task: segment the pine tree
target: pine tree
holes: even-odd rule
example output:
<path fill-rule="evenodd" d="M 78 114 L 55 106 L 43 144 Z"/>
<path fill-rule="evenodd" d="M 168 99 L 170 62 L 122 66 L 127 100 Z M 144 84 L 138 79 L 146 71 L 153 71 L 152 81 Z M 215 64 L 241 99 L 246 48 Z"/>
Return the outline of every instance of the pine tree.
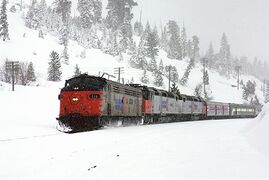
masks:
<path fill-rule="evenodd" d="M 147 84 L 149 83 L 149 77 L 148 77 L 146 69 L 143 70 L 143 75 L 140 80 L 141 80 L 142 83 Z"/>
<path fill-rule="evenodd" d="M 80 14 L 81 23 L 83 28 L 87 29 L 92 27 L 92 24 L 95 24 L 101 22 L 102 14 L 102 2 L 99 0 L 78 0 L 77 8 Z"/>
<path fill-rule="evenodd" d="M 165 27 L 161 29 L 161 35 L 160 42 L 160 46 L 163 50 L 167 52 L 168 50 L 168 35 L 167 31 L 166 26 Z"/>
<path fill-rule="evenodd" d="M 144 44 L 143 40 L 141 40 L 139 45 L 134 51 L 130 59 L 130 63 L 133 68 L 141 69 L 146 70 L 147 68 L 147 62 L 145 56 L 145 51 Z"/>
<path fill-rule="evenodd" d="M 154 85 L 158 87 L 162 87 L 164 85 L 163 80 L 162 74 L 160 73 L 159 69 L 153 72 L 154 80 Z"/>
<path fill-rule="evenodd" d="M 150 61 L 148 65 L 148 69 L 151 73 L 152 72 L 158 71 L 157 67 L 157 63 L 155 59 L 150 59 Z"/>
<path fill-rule="evenodd" d="M 109 28 L 113 28 L 112 29 L 113 32 L 119 29 L 123 24 L 127 23 L 131 23 L 132 17 L 133 19 L 132 8 L 135 6 L 137 6 L 137 3 L 133 0 L 108 0 L 107 8 L 106 9 L 108 10 L 106 19 L 106 23 Z"/>
<path fill-rule="evenodd" d="M 55 10 L 61 17 L 63 24 L 67 24 L 69 20 L 71 11 L 71 6 L 72 2 L 69 0 L 55 0 L 54 3 L 55 6 Z"/>
<path fill-rule="evenodd" d="M 64 64 L 69 65 L 69 56 L 68 51 L 68 47 L 65 43 L 63 52 L 62 57 L 64 61 Z"/>
<path fill-rule="evenodd" d="M 243 86 L 243 99 L 248 100 L 249 98 L 250 97 L 255 95 L 255 92 L 256 86 L 254 82 L 251 82 L 250 80 L 246 83 L 247 84 Z"/>
<path fill-rule="evenodd" d="M 44 27 L 46 26 L 48 22 L 47 23 L 46 19 L 48 16 L 48 8 L 46 2 L 46 0 L 41 0 L 38 4 L 37 2 L 36 8 L 37 6 L 37 17 L 39 24 L 40 27 Z"/>
<path fill-rule="evenodd" d="M 269 82 L 265 83 L 267 84 L 266 88 L 266 92 L 265 95 L 266 93 L 265 98 L 265 103 L 268 103 L 269 101 Z"/>
<path fill-rule="evenodd" d="M 209 69 L 213 69 L 211 68 L 215 67 L 214 51 L 213 47 L 212 42 L 211 42 L 205 56 L 206 56 L 206 57 L 208 61 L 208 65 Z"/>
<path fill-rule="evenodd" d="M 143 26 L 141 22 L 136 21 L 134 24 L 134 32 L 136 36 L 140 36 L 141 37 L 143 33 Z"/>
<path fill-rule="evenodd" d="M 198 58 L 200 57 L 199 54 L 199 49 L 200 51 L 199 44 L 199 40 L 198 36 L 193 36 L 192 39 L 192 55 L 191 56 L 194 60 L 194 62 L 200 59 Z"/>
<path fill-rule="evenodd" d="M 146 55 L 151 58 L 154 59 L 155 59 L 157 55 L 158 56 L 159 49 L 158 48 L 158 42 L 159 44 L 158 39 L 159 41 L 158 34 L 156 27 L 153 31 L 148 32 L 148 34 L 146 38 L 145 47 Z"/>
<path fill-rule="evenodd" d="M 148 36 L 151 31 L 152 31 L 151 28 L 149 21 L 147 21 L 144 32 L 143 31 L 142 39 L 147 39 Z"/>
<path fill-rule="evenodd" d="M 218 56 L 219 58 L 218 60 L 219 66 L 221 69 L 221 74 L 227 75 L 231 74 L 231 58 L 230 45 L 228 43 L 227 38 L 225 33 L 223 33 L 221 40 L 221 42 L 219 54 Z"/>
<path fill-rule="evenodd" d="M 61 80 L 61 76 L 62 72 L 60 71 L 61 65 L 59 54 L 55 51 L 52 51 L 50 54 L 50 59 L 48 71 L 48 80 L 51 81 L 59 81 Z"/>
<path fill-rule="evenodd" d="M 2 0 L 2 2 L 0 14 L 0 39 L 2 39 L 4 41 L 11 39 L 9 38 L 9 34 L 8 25 L 6 7 L 7 9 L 6 5 L 7 7 L 7 0 Z"/>
<path fill-rule="evenodd" d="M 195 87 L 194 92 L 194 96 L 199 97 L 203 96 L 202 95 L 202 83 L 200 83 Z"/>
<path fill-rule="evenodd" d="M 180 95 L 180 91 L 179 91 L 178 87 L 174 81 L 170 90 L 172 92 L 178 95 Z"/>
<path fill-rule="evenodd" d="M 179 27 L 175 21 L 169 21 L 168 24 L 169 41 L 168 44 L 168 58 L 176 59 L 181 60 L 182 58 L 182 48 L 180 40 L 180 31 Z"/>
<path fill-rule="evenodd" d="M 159 70 L 160 74 L 162 74 L 163 76 L 164 72 L 164 68 L 163 61 L 161 58 L 159 65 Z"/>
<path fill-rule="evenodd" d="M 77 64 L 76 64 L 74 73 L 74 77 L 81 75 L 81 72 Z"/>
<path fill-rule="evenodd" d="M 258 98 L 256 94 L 253 100 L 252 98 L 252 100 L 250 104 L 254 105 L 255 106 L 261 106 L 261 103 L 260 103 Z"/>
<path fill-rule="evenodd" d="M 35 82 L 36 81 L 36 77 L 34 69 L 33 64 L 34 63 L 30 62 L 27 69 L 27 81 L 30 82 Z"/>
<path fill-rule="evenodd" d="M 209 78 L 208 71 L 206 70 L 203 76 L 204 76 L 203 79 L 204 84 L 205 82 L 205 85 L 209 85 Z"/>
<path fill-rule="evenodd" d="M 192 45 L 191 40 L 188 40 L 187 45 L 187 56 L 190 58 L 192 58 Z"/>
<path fill-rule="evenodd" d="M 187 67 L 183 76 L 180 81 L 180 84 L 184 86 L 187 84 L 191 70 L 194 66 L 194 60 L 195 59 L 191 58 L 189 63 Z"/>
<path fill-rule="evenodd" d="M 25 23 L 26 27 L 37 30 L 39 27 L 40 29 L 40 23 L 38 15 L 37 1 L 36 0 L 32 0 L 31 6 L 30 6 L 25 18 Z"/>
<path fill-rule="evenodd" d="M 186 57 L 188 53 L 187 52 L 187 37 L 185 25 L 183 23 L 183 27 L 181 33 L 181 37 L 180 35 L 181 39 L 182 53 L 182 57 L 185 58 Z"/>

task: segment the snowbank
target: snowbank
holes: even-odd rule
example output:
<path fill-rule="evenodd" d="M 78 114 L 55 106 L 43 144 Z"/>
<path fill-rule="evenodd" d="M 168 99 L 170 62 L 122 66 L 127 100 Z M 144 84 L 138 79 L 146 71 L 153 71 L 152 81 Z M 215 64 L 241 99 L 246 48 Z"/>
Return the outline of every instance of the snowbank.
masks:
<path fill-rule="evenodd" d="M 262 111 L 253 121 L 248 128 L 247 133 L 247 137 L 248 141 L 251 145 L 253 147 L 260 151 L 268 154 L 269 152 L 269 142 L 267 138 L 269 137 L 269 103 L 265 104 Z"/>

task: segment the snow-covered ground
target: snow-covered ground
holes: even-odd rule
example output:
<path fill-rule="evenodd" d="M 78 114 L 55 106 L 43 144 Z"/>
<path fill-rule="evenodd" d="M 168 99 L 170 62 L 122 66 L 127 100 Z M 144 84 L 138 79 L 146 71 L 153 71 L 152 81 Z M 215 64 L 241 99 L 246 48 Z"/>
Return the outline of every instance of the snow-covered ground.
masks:
<path fill-rule="evenodd" d="M 25 27 L 21 18 L 21 13 L 8 13 L 11 41 L 4 42 L 0 41 L 0 63 L 4 62 L 6 58 L 17 61 L 33 61 L 38 80 L 32 87 L 15 86 L 15 92 L 11 92 L 11 85 L 0 81 L 0 179 L 174 179 L 197 178 L 269 178 L 268 168 L 269 164 L 269 144 L 267 139 L 269 123 L 269 105 L 265 106 L 264 111 L 255 119 L 204 121 L 188 122 L 119 128 L 112 128 L 89 132 L 73 134 L 63 134 L 56 130 L 56 119 L 59 109 L 59 104 L 57 96 L 66 79 L 73 75 L 74 68 L 77 63 L 82 71 L 98 76 L 99 71 L 113 73 L 115 67 L 125 67 L 124 77 L 129 80 L 133 77 L 137 84 L 143 72 L 131 68 L 128 63 L 129 57 L 124 53 L 124 60 L 120 63 L 118 57 L 114 57 L 104 54 L 99 50 L 87 49 L 85 60 L 79 56 L 84 49 L 74 41 L 70 41 L 69 53 L 70 57 L 70 65 L 62 65 L 63 74 L 62 81 L 55 83 L 47 81 L 47 71 L 50 51 L 55 50 L 61 53 L 63 49 L 58 43 L 58 39 L 48 33 L 43 40 L 38 37 L 38 32 Z M 235 78 L 227 79 L 210 70 L 209 75 L 212 93 L 215 101 L 242 103 L 242 92 L 230 86 L 237 83 Z M 202 66 L 198 65 L 191 71 L 189 83 L 186 87 L 180 87 L 180 92 L 191 95 L 195 86 L 201 81 L 202 73 Z M 168 59 L 165 52 L 160 51 L 158 61 L 163 60 L 164 65 L 175 65 L 181 78 L 187 65 L 187 60 L 179 61 Z M 250 76 L 241 76 L 245 83 L 248 80 L 256 81 L 258 88 L 262 82 Z M 262 91 L 256 90 L 258 97 L 262 99 Z M 166 79 L 164 88 L 167 88 L 168 80 Z M 151 86 L 153 79 L 150 75 L 151 81 Z"/>
<path fill-rule="evenodd" d="M 57 131 L 55 118 L 58 113 L 59 103 L 57 99 L 57 83 L 47 88 L 17 87 L 17 92 L 4 91 L 0 92 L 0 106 L 1 112 L 0 125 L 0 179 L 165 179 L 200 178 L 269 178 L 269 147 L 268 139 L 269 105 L 265 106 L 264 111 L 255 119 L 243 119 L 187 122 L 142 126 L 111 128 L 76 134 L 65 134 Z"/>

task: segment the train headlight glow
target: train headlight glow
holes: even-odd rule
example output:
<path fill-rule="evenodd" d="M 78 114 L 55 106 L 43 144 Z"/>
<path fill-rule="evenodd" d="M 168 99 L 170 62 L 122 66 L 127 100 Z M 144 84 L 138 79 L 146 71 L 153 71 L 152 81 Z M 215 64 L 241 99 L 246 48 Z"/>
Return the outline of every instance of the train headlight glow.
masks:
<path fill-rule="evenodd" d="M 78 100 L 78 98 L 77 97 L 73 97 L 72 100 L 73 102 L 77 102 Z"/>

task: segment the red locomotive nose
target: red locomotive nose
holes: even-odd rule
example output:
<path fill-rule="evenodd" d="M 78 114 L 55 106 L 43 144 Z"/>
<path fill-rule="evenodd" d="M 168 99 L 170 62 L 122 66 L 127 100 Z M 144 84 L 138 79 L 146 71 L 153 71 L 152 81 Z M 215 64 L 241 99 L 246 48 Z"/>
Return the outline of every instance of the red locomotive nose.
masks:
<path fill-rule="evenodd" d="M 61 100 L 60 105 L 60 114 L 61 116 L 65 116 L 73 114 L 78 114 L 81 116 L 99 116 L 101 113 L 102 99 L 101 97 L 102 91 L 82 91 L 78 92 L 69 91 L 65 92 L 62 92 L 60 100 Z"/>

